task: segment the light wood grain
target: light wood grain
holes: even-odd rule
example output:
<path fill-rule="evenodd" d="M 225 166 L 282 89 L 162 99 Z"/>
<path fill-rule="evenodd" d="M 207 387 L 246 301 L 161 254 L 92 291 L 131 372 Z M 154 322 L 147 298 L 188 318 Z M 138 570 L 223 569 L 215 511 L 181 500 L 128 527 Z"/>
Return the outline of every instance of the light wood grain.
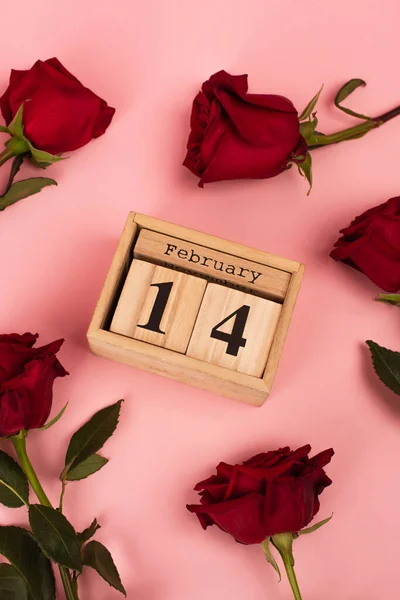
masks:
<path fill-rule="evenodd" d="M 150 230 L 142 229 L 139 234 L 134 249 L 134 256 L 139 259 L 147 260 L 169 268 L 174 267 L 186 273 L 192 272 L 204 277 L 209 281 L 222 284 L 263 297 L 281 301 L 285 298 L 290 279 L 290 273 L 280 270 L 236 256 L 217 251 L 197 244 L 155 232 Z"/>
<path fill-rule="evenodd" d="M 133 337 L 140 317 L 144 302 L 149 292 L 150 286 L 155 272 L 156 266 L 142 261 L 133 260 L 130 267 L 126 280 L 118 301 L 110 326 L 110 331 L 128 336 Z"/>
<path fill-rule="evenodd" d="M 287 295 L 283 304 L 281 314 L 271 348 L 263 378 L 267 388 L 270 392 L 273 384 L 283 348 L 287 335 L 302 281 L 305 269 L 305 265 L 300 265 L 299 270 L 295 273 L 292 276 Z"/>
<path fill-rule="evenodd" d="M 204 280 L 146 262 L 134 259 L 132 263 L 111 324 L 110 330 L 148 343 L 167 348 L 176 352 L 185 353 L 207 284 Z M 172 286 L 157 331 L 142 327 L 148 323 L 159 292 L 157 285 L 171 282 Z"/>
<path fill-rule="evenodd" d="M 97 355 L 160 375 L 256 406 L 263 404 L 270 391 L 294 307 L 304 269 L 302 264 L 269 254 L 182 227 L 131 212 L 129 215 L 88 331 L 87 337 L 91 350 Z M 214 250 L 280 269 L 292 274 L 264 374 L 263 379 L 216 365 L 164 348 L 105 330 L 118 291 L 127 274 L 137 233 L 142 228 L 148 229 L 170 236 L 184 239 L 189 242 L 212 248 Z"/>
<path fill-rule="evenodd" d="M 262 377 L 282 307 L 278 303 L 215 284 L 208 284 L 206 291 L 187 351 L 188 356 L 256 377 Z M 236 355 L 229 352 L 228 342 L 224 341 L 211 336 L 212 329 L 225 319 L 243 307 L 247 312 L 246 322 L 242 337 L 244 345 L 236 349 Z M 217 328 L 220 332 L 231 334 L 235 323 L 236 315 Z"/>
<path fill-rule="evenodd" d="M 208 391 L 256 406 L 262 406 L 268 394 L 267 389 L 262 379 L 257 378 L 204 362 L 176 352 L 137 340 L 99 329 L 97 332 L 91 332 L 88 339 L 92 352 L 101 357 L 151 372 L 164 377 L 185 383 L 190 386 L 196 386 Z M 188 389 L 188 400 L 190 400 L 190 389 Z"/>
<path fill-rule="evenodd" d="M 270 253 L 204 233 L 200 232 L 146 215 L 135 213 L 134 220 L 141 229 L 147 229 L 177 238 L 182 239 L 229 254 L 242 257 L 245 259 L 291 273 L 298 271 L 300 264 L 299 262 L 278 256 Z"/>
<path fill-rule="evenodd" d="M 89 327 L 88 334 L 103 328 L 106 321 L 119 286 L 129 267 L 132 247 L 136 238 L 138 227 L 134 222 L 135 213 L 131 211 L 127 219 L 109 270 L 98 301 Z"/>

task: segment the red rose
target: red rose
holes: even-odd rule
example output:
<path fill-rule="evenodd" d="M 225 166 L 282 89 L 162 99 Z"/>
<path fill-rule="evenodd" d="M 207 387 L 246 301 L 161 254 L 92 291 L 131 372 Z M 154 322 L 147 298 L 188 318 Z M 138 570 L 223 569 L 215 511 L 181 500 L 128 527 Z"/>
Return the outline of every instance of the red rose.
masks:
<path fill-rule="evenodd" d="M 194 100 L 191 118 L 191 131 L 187 146 L 188 152 L 183 164 L 200 178 L 199 186 L 214 181 L 248 178 L 267 178 L 276 176 L 286 169 L 290 161 L 297 156 L 306 154 L 307 146 L 300 134 L 298 114 L 292 103 L 284 97 L 275 95 L 248 94 L 247 75 L 233 76 L 224 71 L 219 71 L 203 84 L 202 89 Z"/>
<path fill-rule="evenodd" d="M 239 542 L 245 544 L 253 544 L 262 543 L 266 538 L 281 533 L 296 533 L 306 526 L 320 509 L 318 497 L 326 487 L 332 483 L 325 473 L 323 467 L 329 463 L 334 453 L 331 448 L 311 458 L 307 457 L 312 447 L 308 445 L 292 452 L 288 447 L 255 456 L 241 465 L 231 465 L 221 462 L 217 468 L 217 474 L 196 485 L 195 490 L 200 492 L 201 505 L 191 505 L 187 507 L 189 511 L 195 513 L 204 529 L 214 524 L 224 531 L 230 534 Z"/>
<path fill-rule="evenodd" d="M 35 148 L 55 154 L 71 151 L 82 147 L 92 139 L 100 136 L 105 132 L 113 117 L 115 109 L 108 106 L 106 102 L 80 83 L 78 79 L 66 70 L 56 57 L 45 61 L 38 60 L 30 70 L 24 71 L 11 70 L 9 87 L 0 99 L 0 108 L 7 125 L 11 122 L 24 101 L 23 117 L 24 133 Z"/>
<path fill-rule="evenodd" d="M 55 355 L 61 347 L 63 340 L 58 340 L 40 348 L 33 348 L 38 336 L 29 333 L 22 335 L 16 334 L 0 335 L 0 437 L 15 435 L 22 429 L 26 430 L 40 427 L 44 425 L 50 413 L 52 402 L 52 388 L 54 379 L 68 374 Z"/>
<path fill-rule="evenodd" d="M 389 292 L 397 292 L 400 288 L 400 197 L 395 197 L 380 205 L 368 210 L 353 220 L 349 227 L 341 229 L 342 237 L 335 243 L 335 247 L 330 254 L 333 259 L 342 261 L 364 273 L 368 277 L 379 287 Z"/>

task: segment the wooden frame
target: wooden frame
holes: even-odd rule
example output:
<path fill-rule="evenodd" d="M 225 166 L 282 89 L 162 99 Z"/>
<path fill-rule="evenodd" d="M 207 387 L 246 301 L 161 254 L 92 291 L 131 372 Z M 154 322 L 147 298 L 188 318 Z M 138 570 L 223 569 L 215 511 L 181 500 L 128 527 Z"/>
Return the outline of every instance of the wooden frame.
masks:
<path fill-rule="evenodd" d="M 89 328 L 87 336 L 91 350 L 97 355 L 192 385 L 257 406 L 261 406 L 270 393 L 303 276 L 304 266 L 300 263 L 229 241 L 144 215 L 131 212 L 128 217 Z M 108 330 L 111 317 L 131 261 L 133 248 L 140 229 L 147 229 L 194 243 L 271 267 L 290 274 L 290 279 L 276 331 L 263 376 L 259 378 L 207 363 L 173 351 L 113 333 Z"/>

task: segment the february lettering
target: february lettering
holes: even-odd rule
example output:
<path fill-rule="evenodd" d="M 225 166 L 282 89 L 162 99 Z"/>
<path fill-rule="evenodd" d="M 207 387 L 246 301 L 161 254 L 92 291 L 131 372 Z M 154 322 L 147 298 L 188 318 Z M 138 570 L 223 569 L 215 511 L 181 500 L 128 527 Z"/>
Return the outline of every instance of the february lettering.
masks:
<path fill-rule="evenodd" d="M 192 250 L 190 252 L 184 249 L 179 249 L 176 245 L 167 243 L 167 247 L 164 253 L 167 257 L 176 254 L 179 259 L 186 260 L 190 263 L 198 264 L 216 271 L 220 271 L 246 279 L 253 285 L 262 274 L 261 272 L 254 271 L 254 270 L 230 264 L 226 264 L 222 261 L 217 260 L 206 256 L 201 256 Z"/>

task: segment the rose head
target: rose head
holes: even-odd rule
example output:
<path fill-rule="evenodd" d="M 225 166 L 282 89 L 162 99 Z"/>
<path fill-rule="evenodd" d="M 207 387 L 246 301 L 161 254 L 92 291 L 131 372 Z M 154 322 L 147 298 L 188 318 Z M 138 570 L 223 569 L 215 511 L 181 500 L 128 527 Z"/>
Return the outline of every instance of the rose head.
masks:
<path fill-rule="evenodd" d="M 55 356 L 64 340 L 57 340 L 43 347 L 33 348 L 38 336 L 30 333 L 20 334 L 0 335 L 0 437 L 15 435 L 22 429 L 26 430 L 43 426 L 49 416 L 52 404 L 52 390 L 54 379 L 68 374 Z"/>
<path fill-rule="evenodd" d="M 9 86 L 0 100 L 0 109 L 8 126 L 24 102 L 23 116 L 24 134 L 35 148 L 48 152 L 54 155 L 78 149 L 88 143 L 91 139 L 99 137 L 105 132 L 113 117 L 115 109 L 108 106 L 106 102 L 80 83 L 78 79 L 66 70 L 56 57 L 45 61 L 38 60 L 31 69 L 24 71 L 11 70 Z"/>
<path fill-rule="evenodd" d="M 400 197 L 395 197 L 380 205 L 368 210 L 353 220 L 350 226 L 341 230 L 342 237 L 337 241 L 330 255 L 333 259 L 341 261 L 361 271 L 379 287 L 389 292 L 397 292 L 400 288 Z"/>
<path fill-rule="evenodd" d="M 248 94 L 247 75 L 233 76 L 224 71 L 219 71 L 203 84 L 202 89 L 194 100 L 191 117 L 191 131 L 187 146 L 188 152 L 183 164 L 200 178 L 199 186 L 214 181 L 248 178 L 267 178 L 276 176 L 287 168 L 290 161 L 300 155 L 305 155 L 307 149 L 304 139 L 300 136 L 298 114 L 292 103 L 284 97 L 275 95 Z"/>
<path fill-rule="evenodd" d="M 286 447 L 279 450 L 257 455 L 240 465 L 231 465 L 221 462 L 217 467 L 217 474 L 197 484 L 195 490 L 200 492 L 201 504 L 187 506 L 188 510 L 196 514 L 203 528 L 214 525 L 233 536 L 238 543 L 249 544 L 262 543 L 267 537 L 282 533 L 296 533 L 306 526 L 313 518 L 319 510 L 319 496 L 325 488 L 332 483 L 323 469 L 330 461 L 334 453 L 331 448 L 311 458 L 307 456 L 312 448 L 308 445 L 293 451 Z"/>

